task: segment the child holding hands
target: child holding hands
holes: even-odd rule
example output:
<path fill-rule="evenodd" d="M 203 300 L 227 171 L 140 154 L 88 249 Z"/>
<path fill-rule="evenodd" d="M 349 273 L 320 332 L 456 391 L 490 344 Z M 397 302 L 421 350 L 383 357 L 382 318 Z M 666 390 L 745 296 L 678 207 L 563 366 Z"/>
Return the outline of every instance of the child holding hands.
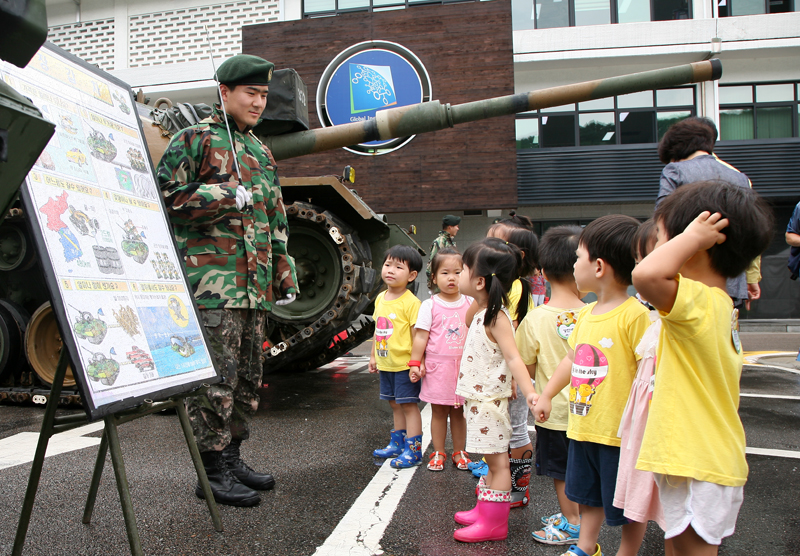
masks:
<path fill-rule="evenodd" d="M 390 465 L 396 468 L 409 468 L 421 464 L 422 423 L 419 402 L 420 384 L 410 380 L 409 367 L 414 335 L 414 327 L 421 301 L 406 287 L 414 281 L 422 267 L 422 258 L 415 249 L 404 245 L 395 245 L 386 252 L 380 276 L 388 289 L 377 296 L 373 317 L 376 324 L 373 349 L 369 361 L 369 373 L 380 373 L 380 399 L 388 401 L 392 409 L 394 428 L 390 433 L 390 442 L 385 448 L 373 451 L 373 456 L 377 458 L 392 458 Z"/>
<path fill-rule="evenodd" d="M 568 340 L 570 349 L 543 391 L 534 409 L 536 420 L 542 424 L 549 419 L 553 398 L 570 383 L 570 409 L 567 435 L 570 440 L 566 474 L 565 495 L 580 506 L 581 526 L 577 545 L 570 546 L 564 556 L 604 556 L 597 541 L 603 518 L 609 526 L 622 526 L 622 537 L 617 556 L 636 556 L 647 528 L 645 523 L 629 522 L 622 510 L 614 507 L 613 500 L 620 454 L 619 425 L 637 367 L 634 349 L 650 324 L 647 308 L 626 293 L 635 263 L 631 250 L 633 236 L 640 223 L 635 218 L 619 215 L 608 215 L 591 222 L 581 233 L 574 270 L 575 281 L 580 292 L 596 292 L 597 301 L 586 306 L 579 313 L 575 327 Z"/>
<path fill-rule="evenodd" d="M 453 248 L 444 248 L 438 251 L 431 262 L 431 280 L 439 292 L 429 299 L 422 302 L 416 322 L 416 332 L 409 365 L 411 382 L 422 379 L 420 399 L 432 405 L 431 434 L 434 449 L 427 467 L 432 471 L 442 471 L 446 460 L 445 442 L 449 417 L 453 447 L 452 461 L 459 469 L 466 470 L 470 459 L 465 451 L 466 425 L 463 409 L 464 398 L 455 393 L 461 358 L 467 332 L 465 321 L 472 299 L 459 292 L 459 279 L 462 269 L 461 255 Z M 424 353 L 424 364 L 420 362 Z"/>
<path fill-rule="evenodd" d="M 680 188 L 659 205 L 655 213 L 657 241 L 655 250 L 638 265 L 633 276 L 634 286 L 662 314 L 652 402 L 636 469 L 654 472 L 666 523 L 665 538 L 672 539 L 675 555 L 716 555 L 721 539 L 733 533 L 748 472 L 745 454 L 745 433 L 738 413 L 740 380 L 743 358 L 738 329 L 738 313 L 726 292 L 726 278 L 738 276 L 768 246 L 773 234 L 773 217 L 767 204 L 753 190 L 723 182 L 697 182 Z"/>
<path fill-rule="evenodd" d="M 577 321 L 577 316 L 584 305 L 573 274 L 573 269 L 577 256 L 578 239 L 582 231 L 579 226 L 559 226 L 548 229 L 539 243 L 539 259 L 543 275 L 551 285 L 551 296 L 548 304 L 537 307 L 524 318 L 517 330 L 516 342 L 522 358 L 535 382 L 536 392 L 541 394 L 570 348 L 568 341 Z M 547 544 L 560 545 L 577 543 L 580 531 L 579 505 L 565 496 L 565 483 L 567 459 L 570 440 L 567 435 L 569 408 L 569 387 L 564 387 L 552 400 L 552 411 L 546 423 L 536 423 L 536 474 L 552 477 L 561 512 L 542 518 L 543 529 L 532 533 L 534 540 Z"/>
<path fill-rule="evenodd" d="M 509 514 L 511 503 L 511 477 L 508 449 L 512 431 L 508 408 L 509 399 L 512 395 L 512 376 L 517 382 L 529 405 L 537 399 L 526 368 L 519 355 L 514 338 L 514 330 L 510 315 L 503 305 L 508 300 L 507 293 L 518 274 L 517 270 L 522 258 L 518 249 L 496 238 L 488 238 L 470 246 L 463 255 L 463 269 L 460 276 L 460 291 L 474 298 L 479 310 L 470 326 L 465 345 L 456 393 L 464 397 L 467 423 L 467 451 L 483 454 L 489 470 L 479 491 L 475 509 L 455 514 L 456 522 L 469 526 L 455 531 L 454 538 L 465 543 L 507 539 Z"/>

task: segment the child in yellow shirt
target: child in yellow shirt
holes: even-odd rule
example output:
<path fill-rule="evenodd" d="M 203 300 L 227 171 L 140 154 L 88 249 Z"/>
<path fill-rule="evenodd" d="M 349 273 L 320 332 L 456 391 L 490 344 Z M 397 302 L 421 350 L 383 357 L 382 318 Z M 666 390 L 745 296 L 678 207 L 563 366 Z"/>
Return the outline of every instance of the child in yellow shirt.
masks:
<path fill-rule="evenodd" d="M 612 506 L 620 453 L 620 440 L 617 434 L 620 421 L 637 368 L 635 349 L 650 324 L 647 308 L 626 293 L 635 263 L 632 252 L 633 237 L 640 224 L 635 218 L 621 215 L 608 215 L 591 222 L 581 233 L 574 270 L 574 277 L 580 292 L 596 292 L 597 301 L 584 307 L 578 315 L 576 325 L 568 340 L 570 348 L 542 393 L 534 409 L 537 422 L 544 423 L 550 418 L 553 398 L 570 383 L 568 436 L 569 440 L 565 493 L 567 498 L 579 504 L 581 517 L 578 544 L 569 547 L 564 556 L 604 556 L 597 541 L 603 519 L 609 526 L 622 526 L 622 537 L 617 556 L 635 556 L 643 539 L 647 524 L 628 521 L 621 509 Z"/>
<path fill-rule="evenodd" d="M 389 464 L 395 468 L 410 468 L 421 464 L 422 421 L 419 406 L 420 382 L 411 380 L 409 369 L 416 321 L 421 302 L 407 287 L 416 278 L 422 267 L 422 258 L 415 249 L 404 245 L 395 245 L 386 252 L 380 276 L 388 289 L 377 296 L 373 317 L 376 324 L 373 349 L 369 361 L 369 373 L 380 373 L 380 399 L 388 401 L 392 409 L 394 428 L 390 433 L 390 443 L 384 448 L 373 451 L 373 456 L 377 458 L 393 458 Z"/>
<path fill-rule="evenodd" d="M 656 357 L 655 381 L 649 416 L 636 468 L 655 473 L 666 524 L 665 539 L 672 539 L 676 555 L 714 555 L 723 538 L 733 533 L 748 472 L 744 430 L 738 414 L 740 379 L 743 359 L 738 330 L 738 313 L 726 291 L 726 279 L 740 274 L 769 246 L 773 233 L 773 217 L 769 206 L 751 189 L 715 180 L 684 185 L 660 204 L 654 214 L 657 228 L 657 247 L 633 271 L 633 284 L 647 301 L 661 312 L 662 325 Z"/>

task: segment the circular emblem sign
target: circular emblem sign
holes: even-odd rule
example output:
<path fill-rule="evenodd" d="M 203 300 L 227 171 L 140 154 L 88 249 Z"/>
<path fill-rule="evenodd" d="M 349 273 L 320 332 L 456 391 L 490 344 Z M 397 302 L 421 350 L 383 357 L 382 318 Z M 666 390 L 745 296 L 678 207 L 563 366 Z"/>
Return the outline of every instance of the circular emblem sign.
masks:
<path fill-rule="evenodd" d="M 350 47 L 338 55 L 328 66 L 322 76 L 317 93 L 317 107 L 321 124 L 325 127 L 357 122 L 363 122 L 374 118 L 377 111 L 420 103 L 431 100 L 430 78 L 422 63 L 412 52 L 398 44 L 385 41 L 368 41 Z M 411 140 L 412 136 L 365 143 L 345 148 L 354 153 L 371 155 L 388 153 L 400 148 Z"/>

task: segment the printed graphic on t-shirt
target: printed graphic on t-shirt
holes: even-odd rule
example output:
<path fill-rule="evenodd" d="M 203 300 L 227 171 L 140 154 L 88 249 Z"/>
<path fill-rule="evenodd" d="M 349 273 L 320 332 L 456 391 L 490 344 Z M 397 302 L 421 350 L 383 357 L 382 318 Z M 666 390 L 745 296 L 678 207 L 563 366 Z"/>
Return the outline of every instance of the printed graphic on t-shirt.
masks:
<path fill-rule="evenodd" d="M 594 346 L 587 344 L 579 344 L 575 351 L 570 388 L 570 412 L 579 416 L 586 416 L 591 408 L 596 390 L 608 374 L 608 360 L 601 350 Z"/>
<path fill-rule="evenodd" d="M 456 311 L 452 316 L 448 316 L 442 315 L 442 326 L 445 331 L 445 339 L 447 344 L 458 344 L 462 343 L 464 335 L 464 327 L 459 315 Z"/>
<path fill-rule="evenodd" d="M 731 328 L 732 340 L 737 353 L 741 353 L 741 343 L 739 335 L 739 320 L 738 316 L 739 314 L 738 309 L 734 309 L 732 313 L 731 320 Z"/>
<path fill-rule="evenodd" d="M 574 329 L 577 322 L 577 313 L 573 311 L 564 311 L 557 316 L 556 321 L 557 334 L 563 339 L 568 339 Z"/>
<path fill-rule="evenodd" d="M 396 315 L 390 313 L 389 318 L 381 316 L 377 318 L 376 325 L 375 339 L 376 341 L 376 353 L 378 357 L 388 357 L 389 353 L 388 348 L 388 342 L 393 332 L 393 325 L 390 319 Z"/>

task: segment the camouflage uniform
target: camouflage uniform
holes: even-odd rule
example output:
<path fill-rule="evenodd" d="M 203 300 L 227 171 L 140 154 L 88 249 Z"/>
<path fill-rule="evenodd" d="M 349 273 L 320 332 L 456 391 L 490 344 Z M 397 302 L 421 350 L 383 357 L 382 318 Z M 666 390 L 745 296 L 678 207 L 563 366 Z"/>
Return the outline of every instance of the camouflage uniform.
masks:
<path fill-rule="evenodd" d="M 247 129 L 242 133 L 232 118 L 227 116 L 236 147 L 236 160 L 242 185 L 252 194 L 252 203 L 241 212 L 236 208 L 235 196 L 239 182 L 234 171 L 231 147 L 221 111 L 216 107 L 212 116 L 178 133 L 173 137 L 158 166 L 157 175 L 179 250 L 183 256 L 189 280 L 211 340 L 210 348 L 227 381 L 210 389 L 208 395 L 187 398 L 187 408 L 200 451 L 220 450 L 230 442 L 231 437 L 245 439 L 248 435 L 247 422 L 258 406 L 257 388 L 261 386 L 262 370 L 261 353 L 267 312 L 272 309 L 273 295 L 280 297 L 297 292 L 295 267 L 286 250 L 288 235 L 286 215 L 272 153 Z"/>
<path fill-rule="evenodd" d="M 439 288 L 435 288 L 432 282 L 431 269 L 431 264 L 434 257 L 439 250 L 447 247 L 456 248 L 456 243 L 452 236 L 447 231 L 442 230 L 432 243 L 430 250 L 429 260 L 426 267 L 427 285 L 430 292 L 437 293 Z"/>

